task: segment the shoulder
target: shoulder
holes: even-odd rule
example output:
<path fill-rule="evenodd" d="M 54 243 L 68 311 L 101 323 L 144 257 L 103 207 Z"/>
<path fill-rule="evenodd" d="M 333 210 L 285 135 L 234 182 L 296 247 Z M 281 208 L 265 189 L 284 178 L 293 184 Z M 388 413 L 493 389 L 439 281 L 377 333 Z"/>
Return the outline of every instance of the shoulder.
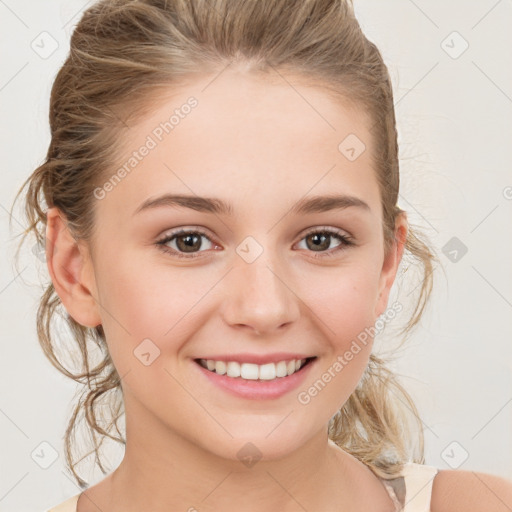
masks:
<path fill-rule="evenodd" d="M 439 470 L 433 481 L 431 505 L 431 512 L 510 512 L 512 508 L 512 481 L 495 475 L 463 470 Z"/>
<path fill-rule="evenodd" d="M 45 512 L 76 512 L 77 508 L 77 504 L 80 494 L 79 493 L 54 506 Z"/>

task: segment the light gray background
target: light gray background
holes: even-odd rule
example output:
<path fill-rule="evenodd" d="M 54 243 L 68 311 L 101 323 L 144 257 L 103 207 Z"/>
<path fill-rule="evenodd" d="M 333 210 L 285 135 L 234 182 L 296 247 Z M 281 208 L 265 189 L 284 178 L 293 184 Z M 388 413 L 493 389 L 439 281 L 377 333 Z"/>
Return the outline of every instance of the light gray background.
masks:
<path fill-rule="evenodd" d="M 511 1 L 355 0 L 356 12 L 365 33 L 381 50 L 393 78 L 401 157 L 401 185 L 400 206 L 408 211 L 411 223 L 422 226 L 441 258 L 447 279 L 439 270 L 430 308 L 394 368 L 403 375 L 402 381 L 415 399 L 425 424 L 426 462 L 439 468 L 483 471 L 512 478 L 512 252 L 511 241 L 512 180 L 510 148 L 512 136 Z M 49 142 L 48 105 L 52 80 L 67 54 L 70 34 L 82 10 L 92 2 L 73 0 L 0 0 L 0 38 L 2 62 L 0 80 L 1 151 L 0 226 L 2 253 L 0 264 L 1 363 L 0 382 L 0 511 L 41 511 L 80 491 L 64 469 L 63 437 L 76 387 L 48 364 L 36 340 L 35 312 L 46 268 L 30 251 L 29 241 L 22 256 L 21 277 L 15 274 L 12 264 L 16 239 L 21 230 L 19 210 L 15 215 L 12 234 L 8 226 L 8 212 L 15 194 L 24 179 L 42 162 Z M 454 237 L 467 247 L 467 253 L 452 262 L 445 246 Z M 59 43 L 55 52 L 43 59 L 30 45 L 52 49 L 44 30 Z M 36 461 L 51 458 L 52 450 L 47 443 L 59 454 L 54 463 L 44 470 Z M 122 455 L 115 449 L 111 463 Z"/>

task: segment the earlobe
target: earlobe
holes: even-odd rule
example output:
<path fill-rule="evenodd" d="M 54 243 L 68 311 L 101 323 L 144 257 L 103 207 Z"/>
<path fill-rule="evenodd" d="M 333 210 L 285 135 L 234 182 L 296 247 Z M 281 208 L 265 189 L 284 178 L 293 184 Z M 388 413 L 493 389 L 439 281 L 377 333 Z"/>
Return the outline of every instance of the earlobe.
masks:
<path fill-rule="evenodd" d="M 84 326 L 94 327 L 102 323 L 98 310 L 96 298 L 90 293 L 94 283 L 83 282 L 82 277 L 87 274 L 85 266 L 90 264 L 90 260 L 85 258 L 79 245 L 68 228 L 65 218 L 56 206 L 48 209 L 47 214 L 46 239 L 46 258 L 48 270 L 56 292 L 68 313 L 75 321 Z"/>

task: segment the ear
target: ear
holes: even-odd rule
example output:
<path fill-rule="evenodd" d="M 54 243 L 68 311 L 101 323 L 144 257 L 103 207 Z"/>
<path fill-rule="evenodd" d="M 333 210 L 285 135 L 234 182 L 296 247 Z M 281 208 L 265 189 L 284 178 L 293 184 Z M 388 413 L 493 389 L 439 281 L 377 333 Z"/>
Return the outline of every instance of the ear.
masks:
<path fill-rule="evenodd" d="M 69 314 L 75 321 L 84 326 L 94 327 L 102 323 L 96 298 L 94 275 L 92 264 L 88 251 L 84 244 L 79 244 L 75 239 L 69 229 L 65 217 L 55 206 L 47 210 L 46 242 L 46 256 L 47 266 L 55 289 L 63 305 Z"/>
<path fill-rule="evenodd" d="M 376 318 L 385 312 L 387 306 L 390 292 L 404 251 L 408 230 L 408 225 L 406 212 L 401 212 L 397 217 L 395 224 L 395 229 L 394 240 L 385 256 L 379 280 L 379 293 L 375 309 Z"/>

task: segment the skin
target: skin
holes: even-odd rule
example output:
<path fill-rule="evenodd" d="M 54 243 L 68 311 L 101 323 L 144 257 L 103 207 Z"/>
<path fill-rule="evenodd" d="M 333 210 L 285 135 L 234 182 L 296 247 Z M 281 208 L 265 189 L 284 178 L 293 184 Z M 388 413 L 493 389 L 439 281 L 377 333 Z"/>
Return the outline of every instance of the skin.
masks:
<path fill-rule="evenodd" d="M 296 394 L 309 388 L 385 310 L 403 251 L 408 222 L 404 214 L 397 219 L 395 243 L 385 256 L 380 195 L 371 160 L 370 120 L 353 103 L 337 101 L 322 89 L 288 76 L 288 81 L 262 79 L 241 70 L 232 70 L 168 92 L 145 119 L 132 125 L 122 138 L 126 156 L 141 146 L 154 128 L 193 94 L 199 103 L 104 199 L 96 200 L 97 229 L 91 244 L 74 242 L 58 209 L 48 209 L 47 258 L 50 276 L 67 312 L 84 326 L 103 325 L 110 354 L 120 376 L 126 410 L 127 442 L 124 459 L 113 473 L 81 495 L 78 511 L 192 510 L 228 512 L 239 509 L 243 498 L 244 511 L 279 510 L 284 512 L 334 510 L 393 510 L 392 503 L 381 483 L 366 466 L 327 440 L 327 423 L 354 391 L 366 367 L 373 346 L 371 339 L 308 404 L 300 404 Z M 216 352 L 265 354 L 280 351 L 299 352 L 318 356 L 304 384 L 275 400 L 249 400 L 229 395 L 202 377 L 193 359 Z M 161 207 L 133 215 L 140 204 L 165 192 L 221 198 L 233 205 L 233 217 L 173 207 Z M 350 194 L 367 202 L 370 210 L 354 207 L 313 214 L 291 215 L 290 208 L 305 196 L 334 194 Z M 155 243 L 176 228 L 200 229 L 208 234 L 190 260 L 163 251 Z M 330 228 L 351 236 L 355 244 L 334 252 L 341 242 L 333 236 L 320 251 L 307 241 L 306 230 Z M 367 148 L 355 161 L 349 161 L 337 147 L 350 132 L 363 141 Z M 146 337 L 159 347 L 160 355 L 147 367 L 133 353 Z M 249 236 L 255 239 L 264 252 L 250 264 L 238 255 L 236 248 Z M 236 452 L 250 441 L 263 457 L 250 468 L 241 463 Z M 176 251 L 181 247 L 176 240 L 166 245 Z M 330 251 L 334 256 L 314 258 Z"/>

